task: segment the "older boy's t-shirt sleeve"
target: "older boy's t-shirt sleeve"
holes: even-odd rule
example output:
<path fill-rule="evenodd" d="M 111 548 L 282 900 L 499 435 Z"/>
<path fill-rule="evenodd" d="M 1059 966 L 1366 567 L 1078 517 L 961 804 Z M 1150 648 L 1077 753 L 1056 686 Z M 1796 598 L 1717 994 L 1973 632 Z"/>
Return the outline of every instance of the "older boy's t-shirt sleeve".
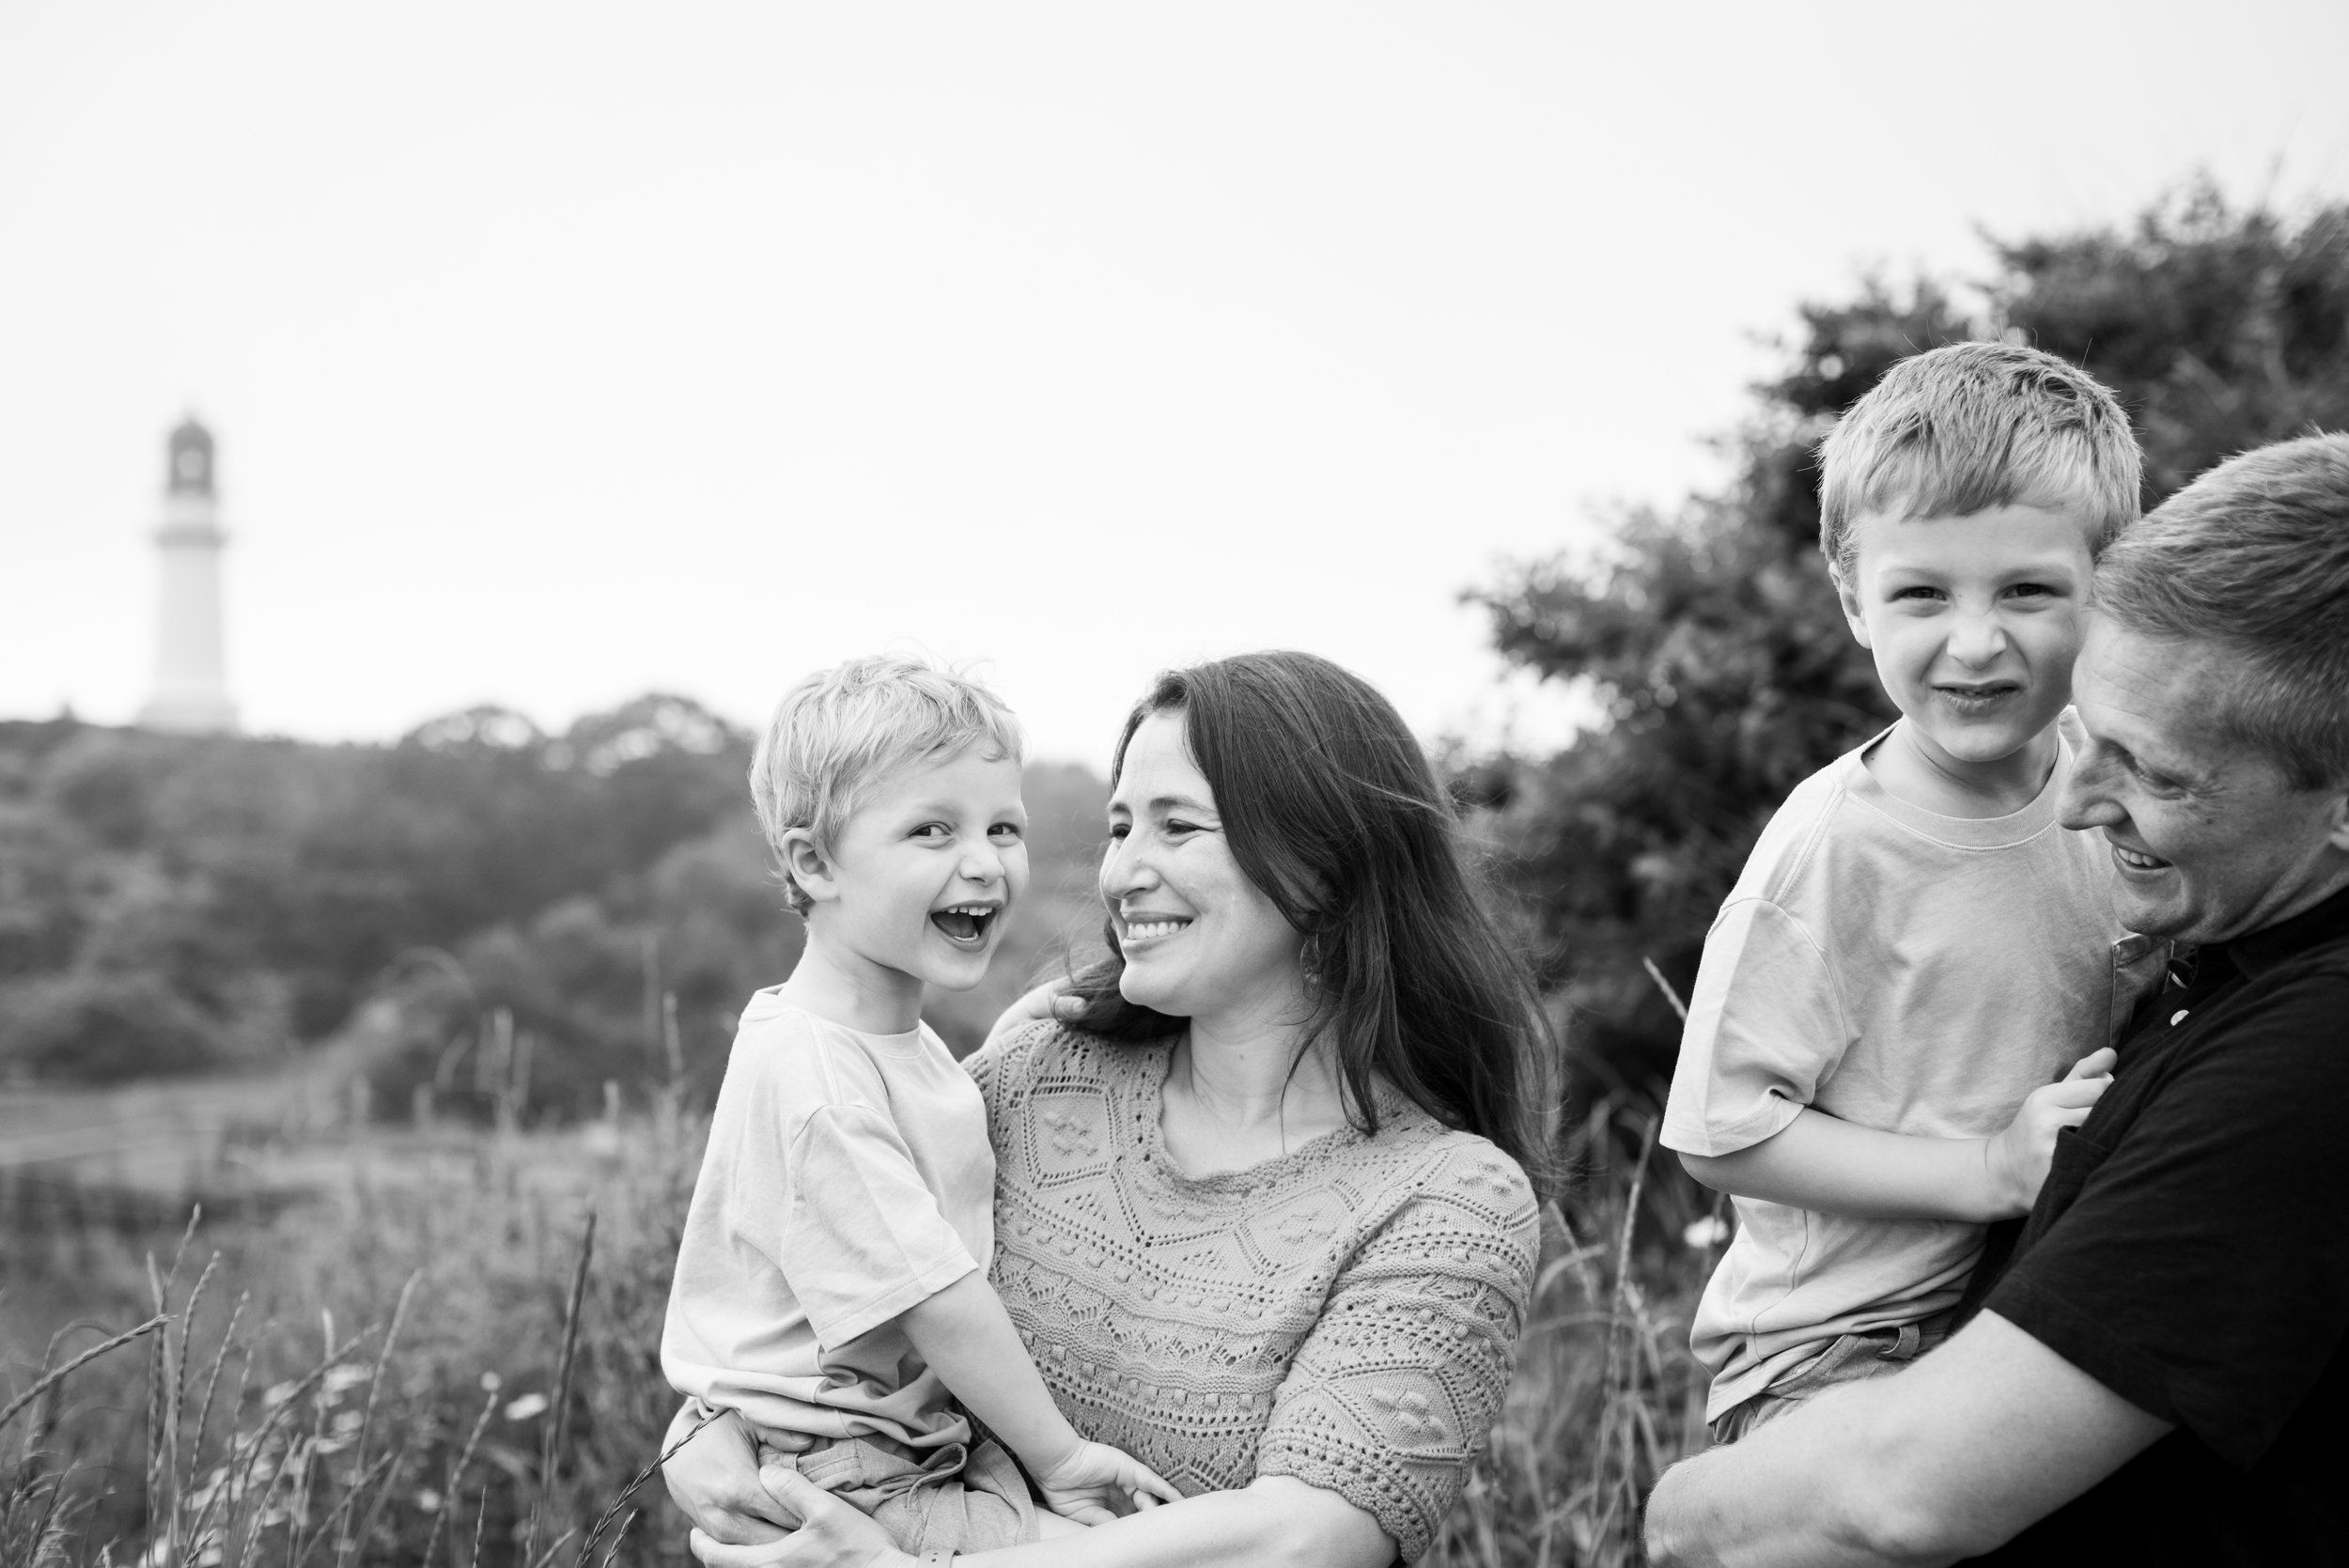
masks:
<path fill-rule="evenodd" d="M 880 1113 L 861 1106 L 834 1104 L 810 1115 L 789 1150 L 791 1204 L 776 1264 L 821 1343 L 835 1347 L 863 1335 L 975 1270 L 979 1265 L 946 1219 L 894 1126 Z"/>
<path fill-rule="evenodd" d="M 1732 1154 L 1764 1141 L 1784 1128 L 1813 1097 L 1819 1082 L 1840 1063 L 1851 1034 L 1823 951 L 1801 923 L 1767 899 L 1735 898 L 1723 908 L 1707 937 L 1668 1102 L 1661 1141 L 1676 1151 L 1708 1157 Z"/>

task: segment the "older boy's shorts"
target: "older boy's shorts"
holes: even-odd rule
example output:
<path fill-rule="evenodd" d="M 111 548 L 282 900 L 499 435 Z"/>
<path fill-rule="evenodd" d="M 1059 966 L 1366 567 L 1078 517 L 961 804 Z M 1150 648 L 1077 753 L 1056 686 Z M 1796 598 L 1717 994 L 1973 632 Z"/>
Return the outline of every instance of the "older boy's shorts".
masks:
<path fill-rule="evenodd" d="M 1786 1413 L 1832 1388 L 1897 1373 L 1947 1339 L 1954 1314 L 1947 1311 L 1916 1323 L 1840 1336 L 1819 1356 L 1787 1376 L 1731 1408 L 1708 1425 L 1715 1444 L 1733 1443 L 1757 1427 Z"/>
<path fill-rule="evenodd" d="M 817 1438 L 801 1452 L 788 1452 L 763 1439 L 759 1443 L 759 1464 L 786 1466 L 883 1525 L 899 1549 L 915 1555 L 939 1548 L 972 1554 L 1038 1539 L 1035 1507 L 1023 1476 L 1012 1457 L 993 1440 L 920 1450 L 878 1435 L 846 1438 Z"/>

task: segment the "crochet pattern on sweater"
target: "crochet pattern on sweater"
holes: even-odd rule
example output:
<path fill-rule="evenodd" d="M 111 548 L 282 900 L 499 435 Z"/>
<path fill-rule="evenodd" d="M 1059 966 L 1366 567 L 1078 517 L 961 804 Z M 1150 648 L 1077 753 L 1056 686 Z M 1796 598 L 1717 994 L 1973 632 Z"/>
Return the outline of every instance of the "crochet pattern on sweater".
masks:
<path fill-rule="evenodd" d="M 1114 1045 L 1041 1022 L 969 1061 L 987 1102 L 998 1166 L 994 1283 L 1056 1401 L 1083 1436 L 1128 1450 L 1188 1493 L 1240 1487 L 1262 1475 L 1285 1475 L 1339 1494 L 1377 1519 L 1409 1561 L 1423 1554 L 1488 1434 L 1506 1391 L 1536 1263 L 1538 1214 L 1523 1172 L 1486 1139 L 1447 1128 L 1396 1094 L 1381 1095 L 1377 1137 L 1344 1128 L 1257 1168 L 1192 1180 L 1176 1170 L 1160 1139 L 1160 1095 L 1172 1047 Z"/>

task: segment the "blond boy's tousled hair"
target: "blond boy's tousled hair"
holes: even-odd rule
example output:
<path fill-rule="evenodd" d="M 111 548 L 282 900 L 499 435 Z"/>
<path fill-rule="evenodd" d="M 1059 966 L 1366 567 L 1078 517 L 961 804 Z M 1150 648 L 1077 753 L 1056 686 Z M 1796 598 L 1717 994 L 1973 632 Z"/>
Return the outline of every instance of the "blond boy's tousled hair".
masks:
<path fill-rule="evenodd" d="M 1847 580 L 1856 563 L 1850 525 L 1862 513 L 1890 514 L 1903 520 L 1972 514 L 2011 505 L 2078 508 L 2092 527 L 2091 552 L 2096 555 L 2139 516 L 2142 457 L 2125 413 L 2111 392 L 2080 368 L 2039 349 L 1995 341 L 1952 344 L 1899 361 L 1846 412 L 1821 444 L 1821 549 L 1840 580 Z"/>
<path fill-rule="evenodd" d="M 805 829 L 819 849 L 830 852 L 840 831 L 877 783 L 897 769 L 981 745 L 993 756 L 1024 762 L 1024 737 L 1018 720 L 1001 699 L 970 675 L 897 654 L 857 658 L 803 677 L 783 696 L 756 747 L 748 774 L 754 804 L 793 909 L 805 915 L 812 903 L 785 863 L 786 832 Z"/>

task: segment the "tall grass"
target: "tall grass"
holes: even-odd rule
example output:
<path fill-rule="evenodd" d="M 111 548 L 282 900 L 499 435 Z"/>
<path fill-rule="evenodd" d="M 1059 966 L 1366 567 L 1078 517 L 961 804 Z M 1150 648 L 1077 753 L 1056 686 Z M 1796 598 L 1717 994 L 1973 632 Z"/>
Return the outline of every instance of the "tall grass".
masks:
<path fill-rule="evenodd" d="M 329 1198 L 273 1217 L 161 1232 L 0 1238 L 8 1258 L 73 1258 L 79 1292 L 72 1320 L 0 1380 L 0 1563 L 9 1568 L 583 1568 L 684 1563 L 683 1529 L 650 1467 L 675 1404 L 658 1370 L 659 1325 L 703 1126 L 670 1099 L 645 1114 L 563 1132 L 470 1134 L 358 1146 Z M 1453 1568 L 1635 1562 L 1639 1499 L 1700 1431 L 1702 1378 L 1684 1350 L 1688 1309 L 1713 1256 L 1684 1237 L 1706 1215 L 1685 1180 L 1663 1177 L 1647 1119 L 1624 1101 L 1595 1106 L 1575 1136 L 1579 1188 L 1550 1213 L 1533 1313 L 1506 1410 L 1428 1561 Z M 0 1275 L 0 1318 L 24 1280 L 20 1267 Z"/>

